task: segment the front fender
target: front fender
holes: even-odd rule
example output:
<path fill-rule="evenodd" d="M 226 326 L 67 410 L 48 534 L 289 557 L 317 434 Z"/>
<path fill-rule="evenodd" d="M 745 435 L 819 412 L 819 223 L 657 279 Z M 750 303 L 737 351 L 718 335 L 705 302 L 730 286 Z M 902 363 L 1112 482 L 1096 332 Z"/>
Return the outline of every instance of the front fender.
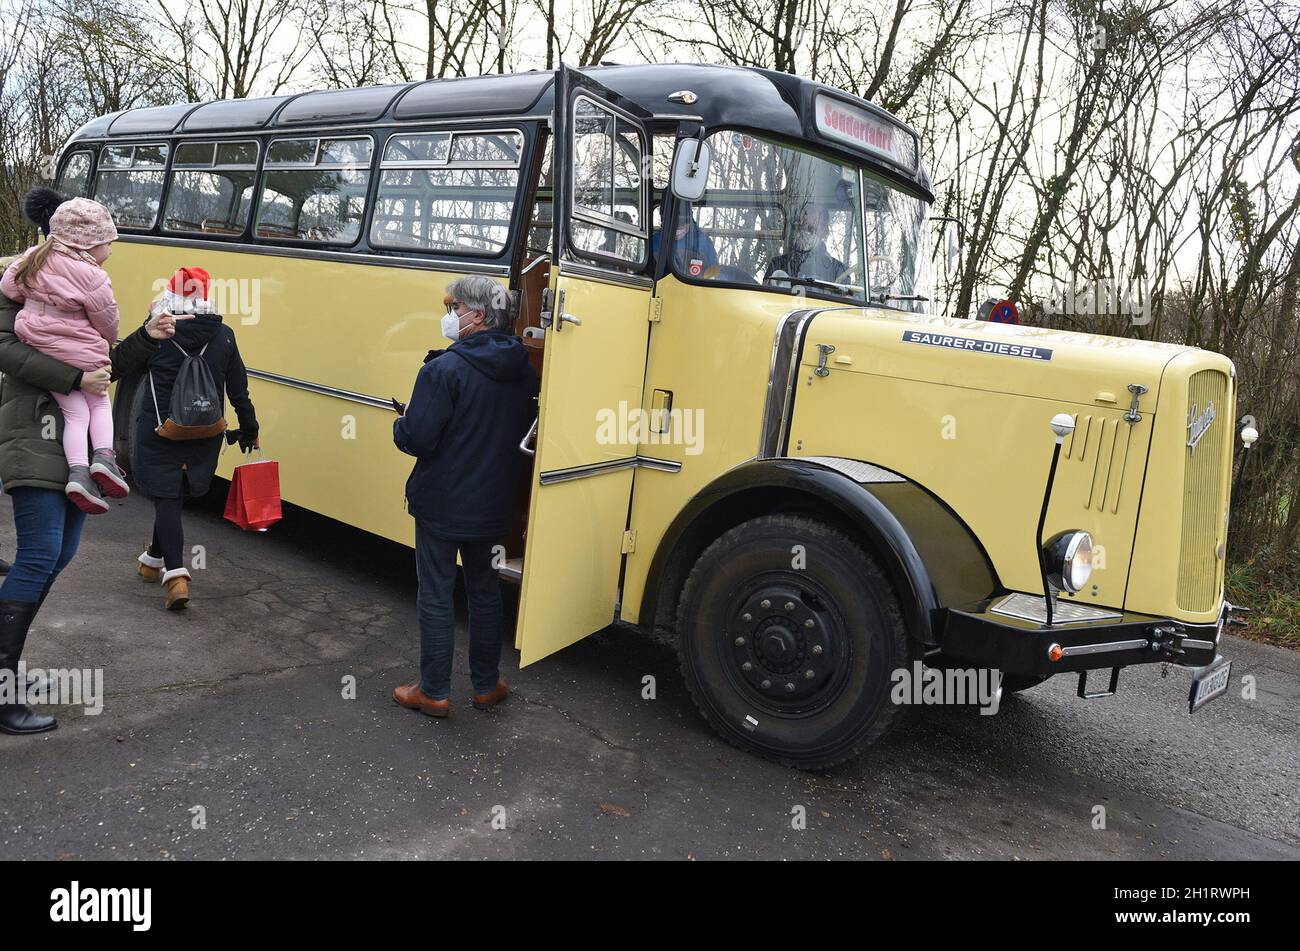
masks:
<path fill-rule="evenodd" d="M 751 461 L 726 472 L 695 495 L 674 520 L 659 543 L 649 572 L 640 617 L 642 625 L 663 626 L 675 604 L 675 597 L 697 555 L 719 534 L 747 519 L 776 512 L 808 512 L 849 533 L 875 557 L 896 591 L 910 634 L 925 646 L 937 644 L 938 611 L 989 596 L 998 586 L 986 554 L 962 521 L 922 487 L 897 474 L 856 460 L 783 457 Z"/>

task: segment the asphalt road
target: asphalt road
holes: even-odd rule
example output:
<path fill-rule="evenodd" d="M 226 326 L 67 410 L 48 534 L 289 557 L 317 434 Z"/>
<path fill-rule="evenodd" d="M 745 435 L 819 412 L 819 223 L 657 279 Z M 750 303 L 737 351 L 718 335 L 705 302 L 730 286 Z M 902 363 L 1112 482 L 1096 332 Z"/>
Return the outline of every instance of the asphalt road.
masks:
<path fill-rule="evenodd" d="M 988 858 L 1300 858 L 1300 655 L 1229 638 L 1236 688 L 1192 717 L 1186 714 L 1187 671 L 1127 670 L 1118 697 L 1077 701 L 1074 680 L 1059 678 L 1005 702 L 996 717 L 953 708 L 912 708 L 904 725 L 868 756 L 827 774 L 798 773 L 745 755 L 716 738 L 694 712 L 670 649 L 624 629 L 610 629 L 521 672 L 514 650 L 506 650 L 504 674 L 515 693 L 505 705 L 485 714 L 471 709 L 462 640 L 450 719 L 441 722 L 398 708 L 389 697 L 393 686 L 413 679 L 417 657 L 410 555 L 405 549 L 299 511 L 264 536 L 243 533 L 206 508 L 189 512 L 187 545 L 205 545 L 207 566 L 196 574 L 190 610 L 164 612 L 160 590 L 134 577 L 137 543 L 149 537 L 150 507 L 135 497 L 89 523 L 82 549 L 32 630 L 28 664 L 104 668 L 106 700 L 100 716 L 59 707 L 60 729 L 33 739 L 0 736 L 0 858 L 846 858 L 885 859 Z M 7 499 L 0 505 L 0 553 L 13 554 L 12 520 Z M 646 674 L 656 677 L 657 699 L 640 699 Z M 1255 677 L 1256 699 L 1239 696 L 1243 675 Z M 356 677 L 356 699 L 343 698 L 347 676 Z M 1097 805 L 1105 808 L 1105 829 L 1094 828 Z M 793 828 L 798 806 L 806 815 L 806 828 Z"/>

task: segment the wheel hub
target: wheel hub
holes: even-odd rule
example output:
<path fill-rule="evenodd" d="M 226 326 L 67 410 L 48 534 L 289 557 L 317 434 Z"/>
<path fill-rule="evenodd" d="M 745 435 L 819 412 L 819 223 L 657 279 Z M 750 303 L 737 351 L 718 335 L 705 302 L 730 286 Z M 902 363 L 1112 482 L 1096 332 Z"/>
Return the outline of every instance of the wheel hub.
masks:
<path fill-rule="evenodd" d="M 813 700 L 833 679 L 838 661 L 831 632 L 824 615 L 805 593 L 792 585 L 765 585 L 746 598 L 735 612 L 728 634 L 736 669 L 744 683 L 767 703 L 782 706 L 803 706 Z"/>

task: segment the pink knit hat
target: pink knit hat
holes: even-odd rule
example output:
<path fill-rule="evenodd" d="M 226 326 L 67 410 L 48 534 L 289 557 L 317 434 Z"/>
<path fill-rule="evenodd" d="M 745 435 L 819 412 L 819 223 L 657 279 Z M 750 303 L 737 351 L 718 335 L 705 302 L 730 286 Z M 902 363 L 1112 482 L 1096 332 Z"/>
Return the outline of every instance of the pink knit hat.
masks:
<path fill-rule="evenodd" d="M 81 250 L 86 250 L 117 239 L 118 233 L 108 209 L 102 204 L 86 198 L 76 197 L 61 203 L 51 217 L 49 229 L 51 235 L 70 247 Z"/>

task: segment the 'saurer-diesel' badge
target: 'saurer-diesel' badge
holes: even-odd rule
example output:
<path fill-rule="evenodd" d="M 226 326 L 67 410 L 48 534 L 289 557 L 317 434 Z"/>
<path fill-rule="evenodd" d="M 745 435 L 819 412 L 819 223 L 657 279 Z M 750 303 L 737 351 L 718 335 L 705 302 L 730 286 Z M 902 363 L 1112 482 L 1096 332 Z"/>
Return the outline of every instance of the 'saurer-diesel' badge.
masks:
<path fill-rule="evenodd" d="M 1189 413 L 1188 426 L 1188 436 L 1187 445 L 1192 455 L 1194 455 L 1195 448 L 1203 436 L 1212 424 L 1215 418 L 1215 409 L 1212 400 L 1203 413 L 1197 414 L 1197 408 L 1194 402 Z"/>

